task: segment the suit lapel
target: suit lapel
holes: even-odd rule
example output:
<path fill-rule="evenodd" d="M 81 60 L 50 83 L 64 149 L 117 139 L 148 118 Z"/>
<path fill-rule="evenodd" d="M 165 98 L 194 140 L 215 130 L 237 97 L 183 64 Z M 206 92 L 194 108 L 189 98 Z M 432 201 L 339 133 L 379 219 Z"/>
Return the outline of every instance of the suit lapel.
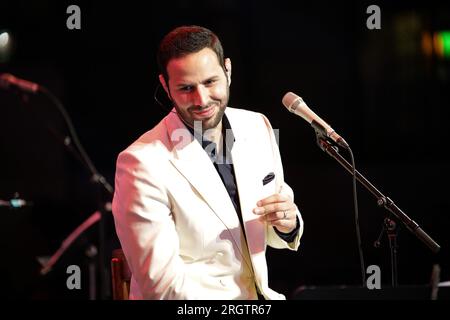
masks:
<path fill-rule="evenodd" d="M 262 186 L 261 177 L 258 176 L 258 160 L 256 146 L 251 144 L 250 141 L 256 141 L 248 138 L 251 132 L 246 121 L 234 116 L 234 112 L 228 108 L 226 113 L 231 125 L 235 137 L 235 141 L 231 153 L 239 195 L 241 209 L 249 251 L 253 261 L 258 253 L 264 254 L 266 245 L 265 232 L 266 224 L 260 221 L 258 216 L 253 213 L 253 208 L 256 208 L 256 203 L 259 199 L 260 193 Z"/>
<path fill-rule="evenodd" d="M 188 180 L 223 223 L 229 228 L 236 225 L 238 222 L 237 214 L 228 214 L 231 212 L 236 212 L 224 185 L 209 157 L 195 138 L 193 138 L 189 131 L 175 113 L 171 113 L 166 119 L 166 124 L 168 131 L 170 141 L 172 141 L 174 158 L 170 160 L 180 173 Z"/>

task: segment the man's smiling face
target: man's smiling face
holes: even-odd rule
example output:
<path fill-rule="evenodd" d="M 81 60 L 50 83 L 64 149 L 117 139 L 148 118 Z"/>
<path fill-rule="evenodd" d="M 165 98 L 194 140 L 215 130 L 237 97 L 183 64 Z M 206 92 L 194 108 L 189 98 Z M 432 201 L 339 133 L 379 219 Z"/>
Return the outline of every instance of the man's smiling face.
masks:
<path fill-rule="evenodd" d="M 202 131 L 214 128 L 220 123 L 229 100 L 229 81 L 214 51 L 208 48 L 204 48 L 198 52 L 170 60 L 167 66 L 167 72 L 169 80 L 166 84 L 166 92 L 169 88 L 170 96 L 178 113 L 189 126 L 194 127 L 194 121 L 202 121 Z"/>

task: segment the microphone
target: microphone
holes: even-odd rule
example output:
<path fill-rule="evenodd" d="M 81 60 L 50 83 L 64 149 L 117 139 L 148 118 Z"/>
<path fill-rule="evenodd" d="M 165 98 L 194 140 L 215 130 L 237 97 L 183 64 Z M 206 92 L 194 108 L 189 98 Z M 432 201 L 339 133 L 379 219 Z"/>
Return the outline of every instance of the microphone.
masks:
<path fill-rule="evenodd" d="M 36 93 L 40 90 L 40 86 L 38 84 L 25 80 L 18 78 L 11 74 L 5 73 L 0 75 L 0 87 L 7 89 L 11 87 L 16 87 L 20 89 L 29 93 Z"/>
<path fill-rule="evenodd" d="M 349 146 L 345 140 L 340 136 L 323 120 L 312 111 L 306 104 L 301 97 L 291 92 L 287 92 L 282 99 L 283 105 L 291 112 L 301 117 L 309 123 L 310 123 L 313 128 L 320 131 L 325 136 L 344 148 L 349 149 Z"/>

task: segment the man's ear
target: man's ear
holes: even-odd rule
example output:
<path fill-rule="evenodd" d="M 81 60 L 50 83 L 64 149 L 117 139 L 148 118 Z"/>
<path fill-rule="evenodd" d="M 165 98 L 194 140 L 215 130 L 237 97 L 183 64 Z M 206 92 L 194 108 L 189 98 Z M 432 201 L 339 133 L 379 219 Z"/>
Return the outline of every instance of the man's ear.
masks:
<path fill-rule="evenodd" d="M 169 93 L 168 85 L 165 80 L 163 75 L 161 73 L 159 76 L 159 80 L 161 84 L 169 98 L 171 101 L 170 91 Z"/>
<path fill-rule="evenodd" d="M 225 62 L 225 69 L 226 75 L 228 79 L 228 85 L 232 84 L 231 83 L 231 72 L 232 68 L 231 61 L 229 58 L 226 58 L 224 62 Z"/>

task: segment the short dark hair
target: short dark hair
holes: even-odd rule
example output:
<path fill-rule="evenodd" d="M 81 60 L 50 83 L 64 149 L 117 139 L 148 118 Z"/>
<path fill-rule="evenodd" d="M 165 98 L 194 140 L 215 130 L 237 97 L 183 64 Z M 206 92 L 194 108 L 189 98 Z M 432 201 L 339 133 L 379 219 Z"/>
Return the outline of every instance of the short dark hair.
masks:
<path fill-rule="evenodd" d="M 216 34 L 206 28 L 199 26 L 192 25 L 178 27 L 167 34 L 162 40 L 159 46 L 157 54 L 157 61 L 159 69 L 165 80 L 168 84 L 167 64 L 173 59 L 182 57 L 192 53 L 195 53 L 205 48 L 209 48 L 216 53 L 219 63 L 225 71 L 223 48 L 220 41 Z"/>

